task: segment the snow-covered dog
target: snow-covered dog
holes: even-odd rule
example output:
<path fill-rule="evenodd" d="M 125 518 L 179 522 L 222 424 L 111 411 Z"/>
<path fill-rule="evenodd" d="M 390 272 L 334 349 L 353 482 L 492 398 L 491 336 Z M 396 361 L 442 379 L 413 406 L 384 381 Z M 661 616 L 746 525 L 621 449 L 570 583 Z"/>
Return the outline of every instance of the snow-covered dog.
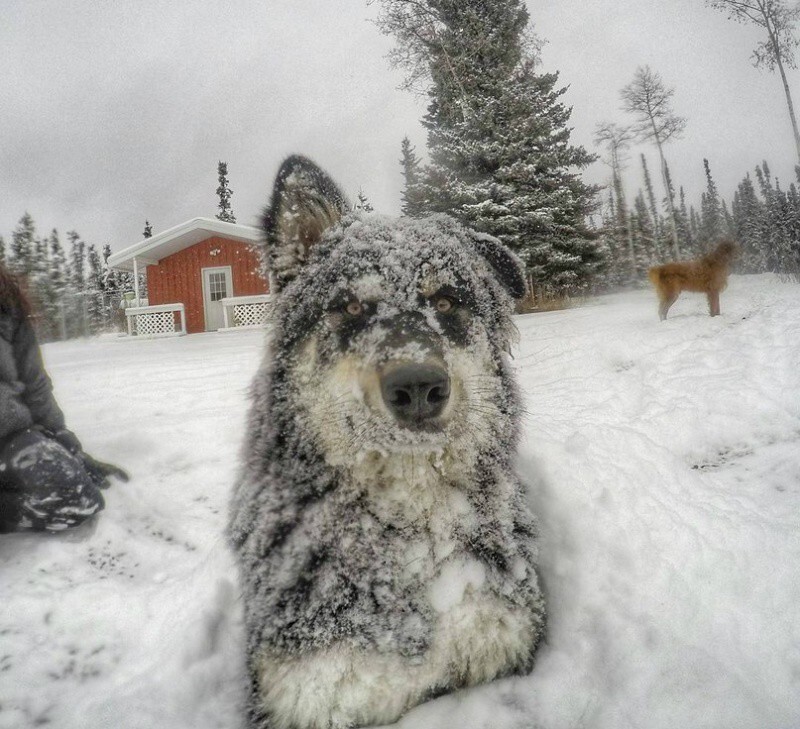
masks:
<path fill-rule="evenodd" d="M 454 689 L 529 671 L 544 627 L 544 605 L 536 574 L 534 525 L 513 467 L 520 404 L 505 355 L 512 337 L 513 298 L 524 294 L 524 280 L 517 260 L 496 239 L 469 231 L 445 215 L 420 220 L 350 215 L 344 197 L 328 176 L 304 157 L 291 157 L 281 166 L 264 220 L 269 265 L 280 291 L 273 313 L 269 349 L 254 382 L 243 469 L 234 494 L 229 534 L 240 564 L 246 620 L 248 665 L 252 682 L 251 727 L 275 729 L 323 729 L 392 722 L 417 703 Z"/>

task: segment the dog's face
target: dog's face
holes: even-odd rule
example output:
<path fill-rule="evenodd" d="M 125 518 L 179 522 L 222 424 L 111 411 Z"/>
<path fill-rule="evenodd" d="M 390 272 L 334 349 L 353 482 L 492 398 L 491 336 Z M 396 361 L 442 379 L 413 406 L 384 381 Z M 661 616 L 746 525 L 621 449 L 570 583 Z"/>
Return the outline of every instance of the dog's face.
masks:
<path fill-rule="evenodd" d="M 445 459 L 466 459 L 501 435 L 511 414 L 510 386 L 501 354 L 510 345 L 512 296 L 525 293 L 519 262 L 494 239 L 472 233 L 444 215 L 421 220 L 347 216 L 335 221 L 336 202 L 330 199 L 330 180 L 326 178 L 327 198 L 317 183 L 323 174 L 303 158 L 294 159 L 293 175 L 280 175 L 266 219 L 271 267 L 283 288 L 275 314 L 279 347 L 287 356 L 286 398 L 296 406 L 298 423 L 318 438 L 329 463 L 348 466 L 398 453 L 435 455 Z M 297 230 L 319 230 L 318 241 L 298 240 Z M 302 219 L 315 211 L 327 217 L 327 225 Z M 287 238 L 280 230 L 282 222 L 288 222 L 293 232 Z M 302 186 L 314 204 L 302 203 Z"/>
<path fill-rule="evenodd" d="M 740 248 L 733 240 L 724 240 L 718 244 L 715 252 L 720 259 L 731 262 L 737 259 L 740 254 Z"/>

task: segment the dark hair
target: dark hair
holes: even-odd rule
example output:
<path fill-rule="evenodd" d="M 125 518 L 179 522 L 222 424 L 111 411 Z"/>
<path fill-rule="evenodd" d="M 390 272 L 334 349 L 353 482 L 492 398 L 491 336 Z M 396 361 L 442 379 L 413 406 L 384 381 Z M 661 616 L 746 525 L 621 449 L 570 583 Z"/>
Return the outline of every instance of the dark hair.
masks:
<path fill-rule="evenodd" d="M 0 261 L 0 313 L 27 316 L 31 313 L 30 303 L 26 295 L 20 286 L 16 276 Z"/>

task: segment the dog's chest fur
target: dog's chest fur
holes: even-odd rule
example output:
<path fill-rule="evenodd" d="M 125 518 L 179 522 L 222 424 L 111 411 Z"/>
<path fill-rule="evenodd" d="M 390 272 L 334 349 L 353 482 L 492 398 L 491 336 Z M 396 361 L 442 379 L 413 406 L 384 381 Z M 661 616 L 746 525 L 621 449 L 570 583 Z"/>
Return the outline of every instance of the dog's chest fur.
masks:
<path fill-rule="evenodd" d="M 387 552 L 394 551 L 401 561 L 393 566 L 393 579 L 398 590 L 418 593 L 429 610 L 430 636 L 426 651 L 408 655 L 368 648 L 347 639 L 317 651 L 291 656 L 264 650 L 258 660 L 263 706 L 277 727 L 344 727 L 366 722 L 388 723 L 425 697 L 452 685 L 468 686 L 489 680 L 527 662 L 540 628 L 528 607 L 509 603 L 502 593 L 514 591 L 513 582 L 535 579 L 520 555 L 512 566 L 509 584 L 491 574 L 488 565 L 470 553 L 469 545 L 477 536 L 482 521 L 466 493 L 442 474 L 440 457 L 407 454 L 360 464 L 347 488 L 362 492 L 363 511 L 357 517 L 364 531 L 381 532 Z M 350 534 L 340 545 L 343 552 L 359 548 L 358 539 Z M 498 500 L 507 496 L 512 484 L 498 484 Z M 408 616 L 411 621 L 425 619 L 420 616 Z"/>

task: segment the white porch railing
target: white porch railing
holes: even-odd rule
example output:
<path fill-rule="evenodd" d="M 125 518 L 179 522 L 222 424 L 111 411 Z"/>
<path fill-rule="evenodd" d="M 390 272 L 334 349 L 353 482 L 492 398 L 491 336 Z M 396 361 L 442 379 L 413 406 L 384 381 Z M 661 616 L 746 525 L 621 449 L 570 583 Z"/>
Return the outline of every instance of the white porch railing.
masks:
<path fill-rule="evenodd" d="M 223 306 L 224 328 L 228 330 L 264 326 L 271 299 L 270 294 L 228 297 L 220 299 Z"/>
<path fill-rule="evenodd" d="M 186 320 L 184 303 L 158 305 L 138 307 L 132 307 L 125 309 L 129 335 L 133 335 L 134 331 L 138 336 L 147 337 L 181 336 L 186 334 Z M 180 322 L 176 322 L 176 313 Z"/>

